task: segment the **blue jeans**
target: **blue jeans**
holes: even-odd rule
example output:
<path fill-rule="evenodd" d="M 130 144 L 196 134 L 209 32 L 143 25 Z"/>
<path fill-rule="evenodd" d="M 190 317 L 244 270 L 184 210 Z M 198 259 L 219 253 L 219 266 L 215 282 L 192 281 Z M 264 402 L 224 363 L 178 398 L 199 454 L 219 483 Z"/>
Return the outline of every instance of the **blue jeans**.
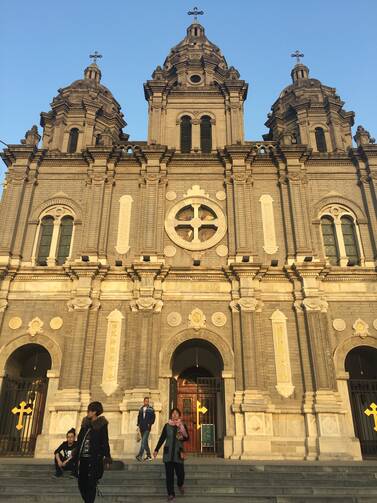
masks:
<path fill-rule="evenodd" d="M 151 457 L 151 454 L 148 442 L 150 431 L 148 430 L 141 432 L 142 437 L 141 438 L 141 443 L 139 452 L 138 456 L 141 457 L 142 457 L 145 450 L 147 457 Z"/>

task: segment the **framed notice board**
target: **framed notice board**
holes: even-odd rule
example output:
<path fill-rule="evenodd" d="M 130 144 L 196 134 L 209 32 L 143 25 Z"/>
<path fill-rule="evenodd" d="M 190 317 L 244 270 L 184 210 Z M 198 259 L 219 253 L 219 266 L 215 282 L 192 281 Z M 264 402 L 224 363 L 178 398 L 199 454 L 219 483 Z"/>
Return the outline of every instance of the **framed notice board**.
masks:
<path fill-rule="evenodd" d="M 201 427 L 201 450 L 203 453 L 203 449 L 216 451 L 215 450 L 215 425 L 213 424 L 202 424 Z"/>

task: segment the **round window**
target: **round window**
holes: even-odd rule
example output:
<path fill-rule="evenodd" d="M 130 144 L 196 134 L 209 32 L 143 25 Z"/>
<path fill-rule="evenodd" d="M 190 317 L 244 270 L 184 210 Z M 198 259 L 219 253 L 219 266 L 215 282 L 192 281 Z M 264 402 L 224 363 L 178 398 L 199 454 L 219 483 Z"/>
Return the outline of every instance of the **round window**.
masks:
<path fill-rule="evenodd" d="M 202 82 L 200 81 L 202 80 L 200 75 L 195 74 L 190 76 L 190 81 L 195 84 Z"/>
<path fill-rule="evenodd" d="M 174 205 L 171 209 L 165 222 L 165 228 L 170 238 L 177 244 L 183 248 L 194 251 L 207 249 L 218 243 L 224 236 L 226 232 L 226 222 L 225 217 L 219 205 L 213 201 L 206 198 L 197 196 L 182 200 Z"/>

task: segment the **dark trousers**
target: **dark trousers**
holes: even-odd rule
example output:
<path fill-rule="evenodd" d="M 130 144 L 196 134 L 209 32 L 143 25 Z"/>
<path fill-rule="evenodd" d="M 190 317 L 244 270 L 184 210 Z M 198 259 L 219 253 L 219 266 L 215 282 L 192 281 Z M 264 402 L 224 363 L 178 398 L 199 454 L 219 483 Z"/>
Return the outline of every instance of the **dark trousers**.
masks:
<path fill-rule="evenodd" d="M 182 487 L 184 483 L 185 476 L 184 467 L 184 463 L 167 462 L 165 463 L 166 479 L 166 484 L 168 496 L 175 496 L 174 485 L 174 470 L 177 477 L 177 483 L 178 487 Z"/>
<path fill-rule="evenodd" d="M 91 458 L 80 458 L 79 472 L 78 477 L 78 485 L 82 498 L 85 503 L 94 503 L 96 497 L 97 485 L 97 479 L 93 475 L 92 461 Z"/>
<path fill-rule="evenodd" d="M 71 471 L 73 475 L 75 471 L 75 465 L 73 460 L 69 461 L 64 467 L 59 467 L 55 456 L 54 459 L 56 474 L 57 476 L 61 476 L 63 475 L 63 471 Z M 61 461 L 64 461 L 64 458 L 59 454 Z"/>

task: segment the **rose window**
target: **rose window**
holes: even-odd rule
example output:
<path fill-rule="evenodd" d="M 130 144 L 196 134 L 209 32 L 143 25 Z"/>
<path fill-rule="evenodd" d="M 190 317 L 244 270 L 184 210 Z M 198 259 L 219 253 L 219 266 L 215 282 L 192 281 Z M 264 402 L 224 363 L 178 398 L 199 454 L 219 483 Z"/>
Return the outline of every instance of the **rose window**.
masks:
<path fill-rule="evenodd" d="M 201 250 L 209 248 L 218 243 L 224 237 L 226 230 L 226 224 L 224 215 L 219 205 L 213 201 L 203 197 L 191 197 L 180 202 L 173 206 L 168 215 L 165 225 L 166 230 L 170 238 L 177 244 L 185 249 L 194 250 Z"/>

